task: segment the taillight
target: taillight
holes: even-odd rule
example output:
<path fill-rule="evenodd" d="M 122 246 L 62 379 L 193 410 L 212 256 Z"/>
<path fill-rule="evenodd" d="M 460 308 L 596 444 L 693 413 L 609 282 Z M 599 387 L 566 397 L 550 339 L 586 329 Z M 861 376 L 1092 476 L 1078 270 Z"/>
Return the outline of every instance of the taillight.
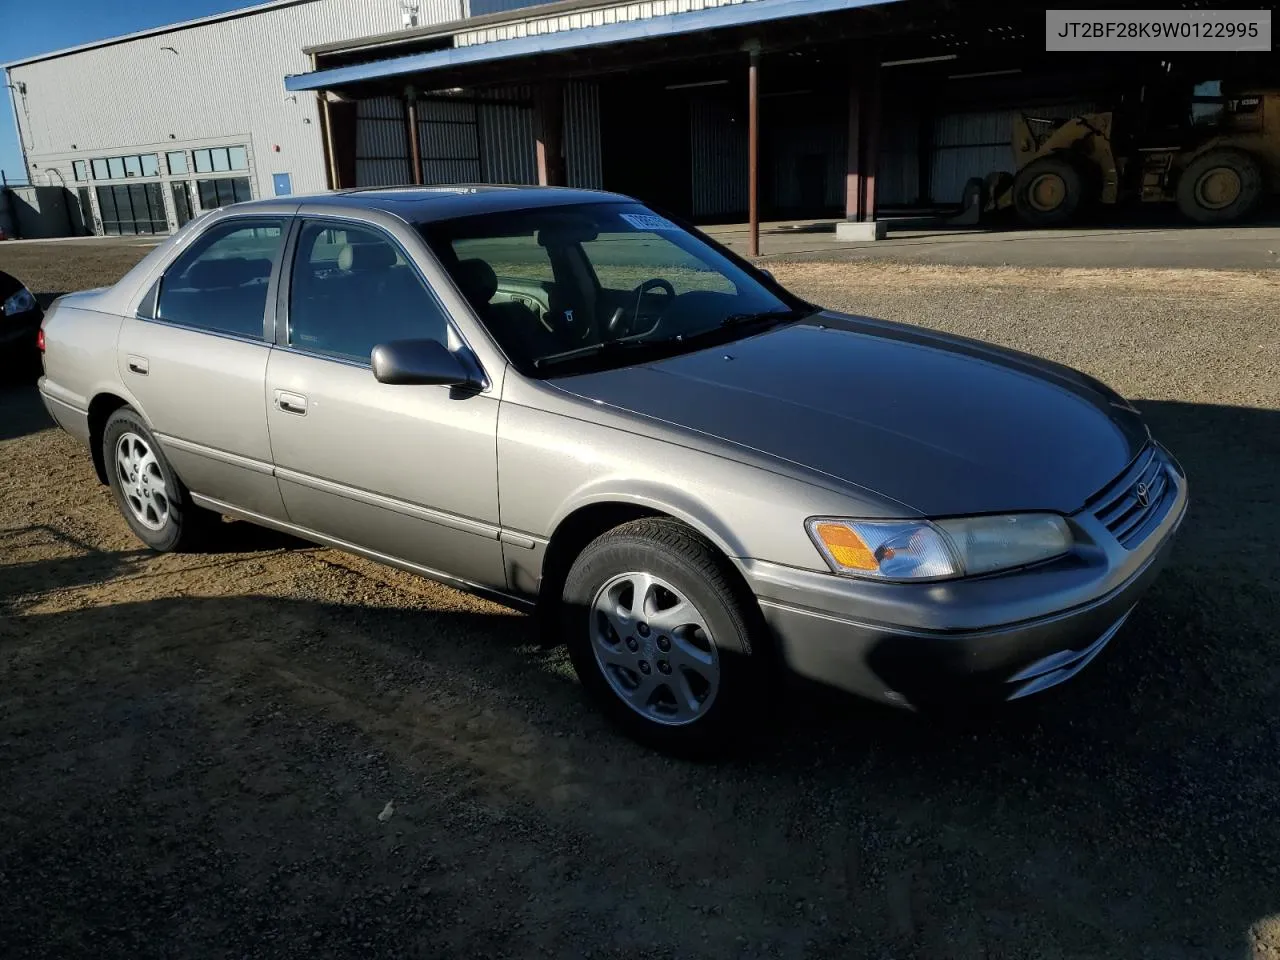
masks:
<path fill-rule="evenodd" d="M 38 331 L 36 341 L 38 351 L 42 353 L 45 352 L 46 345 L 45 340 L 45 333 L 42 326 Z"/>

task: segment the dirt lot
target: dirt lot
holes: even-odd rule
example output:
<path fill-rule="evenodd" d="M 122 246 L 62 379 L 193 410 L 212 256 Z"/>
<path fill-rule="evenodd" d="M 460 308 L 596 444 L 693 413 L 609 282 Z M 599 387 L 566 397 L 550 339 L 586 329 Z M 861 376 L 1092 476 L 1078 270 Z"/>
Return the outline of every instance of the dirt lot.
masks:
<path fill-rule="evenodd" d="M 132 540 L 81 449 L 47 426 L 29 384 L 0 394 L 0 955 L 16 957 L 521 957 L 1280 958 L 1280 629 L 1280 502 L 1280 290 L 1266 274 L 977 270 L 794 263 L 776 272 L 818 302 L 993 339 L 1080 366 L 1134 397 L 1191 474 L 1194 508 L 1172 566 L 1103 657 L 1067 688 L 998 717 L 951 729 L 833 697 L 793 697 L 781 725 L 749 756 L 709 767 L 665 760 L 618 738 L 584 704 L 559 652 L 539 650 L 527 619 L 398 572 L 231 523 L 221 554 L 151 557 Z M 0 264 L 45 294 L 111 282 L 142 249 L 0 246 Z"/>

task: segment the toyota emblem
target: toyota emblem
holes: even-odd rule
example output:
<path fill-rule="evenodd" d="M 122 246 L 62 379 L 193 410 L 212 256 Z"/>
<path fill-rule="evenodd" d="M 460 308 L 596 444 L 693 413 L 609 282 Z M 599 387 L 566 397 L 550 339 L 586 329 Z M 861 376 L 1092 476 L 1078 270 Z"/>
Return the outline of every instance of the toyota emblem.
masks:
<path fill-rule="evenodd" d="M 1149 490 L 1147 486 L 1144 482 L 1138 482 L 1134 488 L 1134 493 L 1140 505 L 1144 507 L 1148 506 L 1150 502 Z"/>

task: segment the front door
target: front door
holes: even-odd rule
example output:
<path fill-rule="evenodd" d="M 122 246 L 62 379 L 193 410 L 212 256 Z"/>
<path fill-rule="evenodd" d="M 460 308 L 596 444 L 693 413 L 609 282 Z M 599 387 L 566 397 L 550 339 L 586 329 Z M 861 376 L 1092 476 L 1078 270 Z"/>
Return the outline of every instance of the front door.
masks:
<path fill-rule="evenodd" d="M 277 479 L 291 522 L 309 531 L 472 584 L 496 588 L 506 587 L 499 539 L 496 461 L 497 397 L 485 392 L 459 391 L 445 386 L 387 385 L 374 380 L 369 357 L 375 344 L 392 340 L 435 338 L 455 348 L 459 345 L 443 310 L 400 245 L 379 227 L 319 219 L 302 222 L 295 251 L 283 325 L 267 369 L 268 421 Z"/>
<path fill-rule="evenodd" d="M 149 294 L 138 311 L 146 318 L 125 318 L 118 341 L 118 361 L 121 378 L 140 405 L 176 473 L 195 494 L 271 518 L 284 519 L 283 505 L 271 468 L 264 389 L 270 344 L 265 336 L 267 299 L 281 258 L 285 221 L 279 218 L 239 217 L 214 222 L 168 269 L 159 282 L 158 296 Z"/>

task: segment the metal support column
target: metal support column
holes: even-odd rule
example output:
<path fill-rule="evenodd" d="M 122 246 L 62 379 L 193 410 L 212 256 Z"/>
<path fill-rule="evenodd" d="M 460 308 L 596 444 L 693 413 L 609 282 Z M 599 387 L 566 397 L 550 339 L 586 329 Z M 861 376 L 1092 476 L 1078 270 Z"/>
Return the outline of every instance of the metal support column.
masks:
<path fill-rule="evenodd" d="M 880 145 L 881 90 L 878 66 L 871 71 L 856 70 L 851 80 L 849 94 L 848 158 L 846 180 L 846 220 L 862 222 L 874 221 L 876 205 L 876 171 Z"/>
<path fill-rule="evenodd" d="M 760 55 L 759 44 L 749 47 L 748 90 L 748 175 L 749 256 L 758 257 L 760 253 L 759 242 L 760 225 L 759 220 L 758 174 L 759 134 L 759 63 Z"/>
<path fill-rule="evenodd" d="M 411 86 L 406 88 L 404 99 L 406 123 L 405 129 L 411 166 L 411 182 L 416 185 L 423 185 L 423 175 L 419 137 L 417 101 L 417 91 Z"/>
<path fill-rule="evenodd" d="M 538 181 L 540 185 L 563 186 L 568 182 L 563 146 L 564 90 L 562 83 L 553 81 L 542 84 L 537 88 L 535 110 L 535 132 Z"/>
<path fill-rule="evenodd" d="M 335 155 L 332 119 L 330 112 L 328 94 L 322 91 L 318 95 L 323 138 L 324 156 L 326 172 L 327 189 L 334 190 L 340 189 L 340 179 Z"/>

